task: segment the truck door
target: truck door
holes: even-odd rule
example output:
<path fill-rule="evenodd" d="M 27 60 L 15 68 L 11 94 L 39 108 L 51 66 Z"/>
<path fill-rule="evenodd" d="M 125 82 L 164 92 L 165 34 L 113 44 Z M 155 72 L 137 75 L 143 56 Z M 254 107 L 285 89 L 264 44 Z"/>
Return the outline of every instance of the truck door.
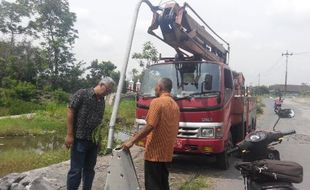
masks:
<path fill-rule="evenodd" d="M 230 70 L 226 68 L 224 68 L 224 104 L 226 104 L 229 99 L 230 99 L 233 94 L 233 79 L 231 70 Z"/>

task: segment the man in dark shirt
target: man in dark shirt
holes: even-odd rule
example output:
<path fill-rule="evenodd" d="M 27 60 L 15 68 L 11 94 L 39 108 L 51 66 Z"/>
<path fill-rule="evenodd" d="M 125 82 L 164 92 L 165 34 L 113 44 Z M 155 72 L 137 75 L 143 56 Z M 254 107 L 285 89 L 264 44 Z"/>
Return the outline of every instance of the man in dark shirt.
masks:
<path fill-rule="evenodd" d="M 112 92 L 112 89 L 115 83 L 110 77 L 103 78 L 95 88 L 83 89 L 77 91 L 72 97 L 68 107 L 67 118 L 67 134 L 65 140 L 65 144 L 68 149 L 71 148 L 71 158 L 70 169 L 67 178 L 67 190 L 77 190 L 80 184 L 82 177 L 83 185 L 83 190 L 91 190 L 93 179 L 95 174 L 94 169 L 96 163 L 98 148 L 98 144 L 92 141 L 92 134 L 95 128 L 99 126 L 102 120 L 105 106 L 104 96 Z"/>

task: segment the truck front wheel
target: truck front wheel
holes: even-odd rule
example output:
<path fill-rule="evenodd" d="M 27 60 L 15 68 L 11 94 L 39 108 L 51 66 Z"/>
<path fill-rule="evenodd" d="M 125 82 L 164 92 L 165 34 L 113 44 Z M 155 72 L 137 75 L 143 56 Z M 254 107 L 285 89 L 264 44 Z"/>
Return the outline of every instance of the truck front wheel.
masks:
<path fill-rule="evenodd" d="M 224 152 L 221 153 L 216 155 L 216 160 L 218 168 L 223 169 L 221 170 L 225 170 L 229 169 L 230 163 L 230 155 L 226 152 L 233 147 L 233 145 L 232 136 L 230 132 L 229 134 L 228 141 L 226 142 Z"/>

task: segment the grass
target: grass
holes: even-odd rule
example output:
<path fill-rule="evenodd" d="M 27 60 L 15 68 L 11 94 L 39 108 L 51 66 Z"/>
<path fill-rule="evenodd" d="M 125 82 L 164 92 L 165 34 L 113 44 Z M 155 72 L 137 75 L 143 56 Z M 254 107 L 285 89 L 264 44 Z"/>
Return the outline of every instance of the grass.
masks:
<path fill-rule="evenodd" d="M 0 157 L 1 162 L 0 163 L 0 177 L 13 172 L 21 172 L 31 170 L 33 169 L 42 167 L 61 162 L 69 159 L 69 151 L 64 149 L 61 149 L 39 153 L 33 151 L 27 150 L 14 149 L 9 151 L 1 152 Z"/>
<path fill-rule="evenodd" d="M 64 137 L 66 132 L 66 113 L 67 109 L 65 104 L 48 103 L 46 106 L 45 110 L 40 111 L 36 111 L 36 115 L 31 118 L 24 117 L 12 119 L 0 119 L 0 136 L 15 136 L 38 135 L 47 135 L 51 133 Z M 41 154 L 29 150 L 15 149 L 0 153 L 0 176 L 13 172 L 21 172 L 46 166 L 64 161 L 69 159 L 69 151 L 62 149 L 52 151 L 48 151 Z M 135 117 L 135 101 L 126 99 L 121 101 L 116 126 L 116 130 L 120 130 L 133 125 Z M 103 127 L 101 131 L 102 136 L 101 147 L 102 147 L 101 154 L 106 152 L 108 133 L 108 126 L 113 107 L 106 104 L 106 108 L 103 123 Z M 115 142 L 114 144 L 116 145 L 121 142 Z"/>
<path fill-rule="evenodd" d="M 120 103 L 120 106 L 118 112 L 118 116 L 116 120 L 116 124 L 115 129 L 117 131 L 131 131 L 131 129 L 134 123 L 135 119 L 135 107 L 136 105 L 134 100 L 123 99 Z M 110 106 L 106 104 L 105 112 L 103 122 L 103 126 L 101 130 L 101 138 L 102 136 L 101 145 L 102 149 L 101 147 L 100 155 L 102 155 L 106 154 L 106 148 L 108 140 L 108 137 L 109 123 L 112 112 L 112 106 Z M 114 144 L 114 147 L 121 143 L 120 141 L 115 140 L 113 144 Z"/>
<path fill-rule="evenodd" d="M 200 190 L 204 188 L 208 188 L 209 184 L 208 181 L 205 177 L 201 176 L 196 176 L 194 177 L 188 181 L 183 184 L 180 188 L 180 190 Z"/>
<path fill-rule="evenodd" d="M 118 116 L 116 122 L 116 128 L 119 129 L 127 129 L 128 127 L 133 125 L 135 120 L 135 107 L 136 105 L 134 100 L 131 100 L 125 99 L 120 102 L 120 106 L 118 112 Z M 107 105 L 105 110 L 104 119 L 104 126 L 106 126 L 108 127 L 110 119 L 110 117 L 112 113 L 112 106 Z"/>
<path fill-rule="evenodd" d="M 36 135 L 40 135 L 52 132 L 55 132 L 61 134 L 65 134 L 66 128 L 65 124 L 66 122 L 66 114 L 67 108 L 65 104 L 47 103 L 45 110 L 35 111 L 36 115 L 31 118 L 24 117 L 12 119 L 10 118 L 0 120 L 0 136 L 13 136 Z M 127 128 L 133 125 L 135 117 L 135 101 L 126 99 L 121 101 L 116 124 L 116 128 L 119 129 Z M 106 105 L 106 107 L 103 122 L 103 128 L 108 128 L 109 123 L 112 110 L 112 106 Z"/>
<path fill-rule="evenodd" d="M 66 106 L 64 105 L 60 105 L 51 103 L 47 106 L 46 110 L 42 111 L 37 111 L 35 116 L 30 118 L 24 117 L 12 119 L 10 118 L 0 120 L 0 136 L 14 136 L 37 135 L 41 135 L 53 132 L 60 134 L 64 134 L 65 132 Z"/>

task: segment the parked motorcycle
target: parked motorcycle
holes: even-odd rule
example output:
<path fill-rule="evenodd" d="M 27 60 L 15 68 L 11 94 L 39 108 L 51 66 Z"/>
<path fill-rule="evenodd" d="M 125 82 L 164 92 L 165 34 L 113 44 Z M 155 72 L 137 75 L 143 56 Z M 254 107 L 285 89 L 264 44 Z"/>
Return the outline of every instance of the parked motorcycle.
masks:
<path fill-rule="evenodd" d="M 289 109 L 285 109 L 283 110 L 279 110 L 278 114 L 279 116 L 273 128 L 274 130 L 270 132 L 261 130 L 249 133 L 244 140 L 238 143 L 234 148 L 229 151 L 229 153 L 239 152 L 243 162 L 236 164 L 235 168 L 240 171 L 244 179 L 244 184 L 245 190 L 294 190 L 296 189 L 291 183 L 301 183 L 303 176 L 303 168 L 298 163 L 287 161 L 280 161 L 280 152 L 273 147 L 282 142 L 282 137 L 296 133 L 294 129 L 286 132 L 276 131 L 275 128 L 280 119 L 285 117 L 288 118 L 295 116 L 293 110 Z"/>

